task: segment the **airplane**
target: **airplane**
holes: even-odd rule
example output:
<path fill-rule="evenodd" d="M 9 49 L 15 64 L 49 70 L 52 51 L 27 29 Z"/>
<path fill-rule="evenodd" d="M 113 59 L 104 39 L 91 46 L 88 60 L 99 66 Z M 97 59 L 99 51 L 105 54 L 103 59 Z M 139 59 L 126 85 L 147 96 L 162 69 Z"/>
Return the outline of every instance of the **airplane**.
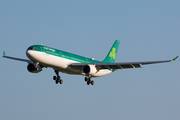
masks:
<path fill-rule="evenodd" d="M 85 80 L 87 83 L 87 85 L 94 85 L 94 80 L 93 82 L 92 77 L 98 77 L 106 75 L 111 73 L 119 69 L 136 68 L 142 68 L 141 64 L 142 65 L 145 65 L 159 63 L 170 62 L 175 61 L 178 57 L 178 56 L 171 60 L 155 61 L 135 62 L 115 62 L 116 57 L 118 49 L 120 42 L 119 40 L 115 40 L 115 41 L 106 57 L 103 61 L 99 61 L 92 59 L 94 58 L 89 58 L 74 54 L 64 51 L 42 45 L 33 45 L 29 47 L 26 51 L 26 56 L 30 59 L 24 59 L 13 57 L 7 56 L 5 52 L 3 52 L 3 57 L 6 58 L 20 61 L 28 63 L 27 68 L 28 71 L 32 73 L 37 73 L 41 72 L 43 67 L 47 68 L 48 67 L 53 68 L 56 75 L 52 77 L 56 84 L 60 83 L 62 85 L 63 81 L 59 75 L 59 72 L 76 75 L 81 75 L 85 76 Z"/>

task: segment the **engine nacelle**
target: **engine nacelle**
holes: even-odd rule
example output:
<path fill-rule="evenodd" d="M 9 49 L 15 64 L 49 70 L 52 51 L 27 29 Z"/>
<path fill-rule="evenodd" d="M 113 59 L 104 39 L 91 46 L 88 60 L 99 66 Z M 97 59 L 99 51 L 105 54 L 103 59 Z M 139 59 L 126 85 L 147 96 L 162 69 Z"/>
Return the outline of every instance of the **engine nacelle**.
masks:
<path fill-rule="evenodd" d="M 97 69 L 95 65 L 85 65 L 82 70 L 83 70 L 83 72 L 87 75 L 91 75 L 97 73 L 98 70 Z"/>
<path fill-rule="evenodd" d="M 37 65 L 30 63 L 27 67 L 28 71 L 32 73 L 40 73 L 38 72 L 42 71 L 42 67 L 39 65 L 35 66 Z"/>

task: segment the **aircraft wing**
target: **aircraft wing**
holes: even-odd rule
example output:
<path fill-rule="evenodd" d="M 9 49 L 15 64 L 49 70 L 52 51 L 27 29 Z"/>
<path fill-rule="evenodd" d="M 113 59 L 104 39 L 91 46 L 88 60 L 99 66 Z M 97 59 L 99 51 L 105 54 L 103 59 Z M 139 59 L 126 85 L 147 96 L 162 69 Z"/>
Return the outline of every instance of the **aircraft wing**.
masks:
<path fill-rule="evenodd" d="M 151 64 L 162 63 L 175 61 L 178 57 L 178 56 L 176 57 L 175 58 L 171 60 L 158 61 L 154 61 L 138 62 L 127 62 L 111 63 L 76 63 L 70 64 L 71 67 L 77 69 L 82 69 L 83 67 L 84 66 L 88 64 L 90 64 L 95 65 L 98 70 L 103 69 L 120 69 L 135 68 L 133 69 L 138 68 L 142 68 L 141 65 L 146 65 Z"/>
<path fill-rule="evenodd" d="M 24 62 L 33 63 L 31 60 L 24 59 L 18 58 L 8 56 L 7 57 L 5 52 L 4 51 L 3 53 L 3 57 L 6 58 L 15 60 Z"/>

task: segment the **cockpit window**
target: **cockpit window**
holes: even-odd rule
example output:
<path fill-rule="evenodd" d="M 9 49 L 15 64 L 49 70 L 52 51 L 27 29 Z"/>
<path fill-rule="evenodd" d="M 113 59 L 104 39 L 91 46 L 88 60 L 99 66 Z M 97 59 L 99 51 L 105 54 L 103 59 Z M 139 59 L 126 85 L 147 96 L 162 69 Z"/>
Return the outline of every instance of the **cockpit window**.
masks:
<path fill-rule="evenodd" d="M 38 50 L 35 48 L 33 48 L 33 50 Z"/>
<path fill-rule="evenodd" d="M 29 47 L 28 50 L 38 50 L 34 47 Z"/>
<path fill-rule="evenodd" d="M 33 48 L 34 47 L 29 47 L 28 50 L 32 50 Z"/>

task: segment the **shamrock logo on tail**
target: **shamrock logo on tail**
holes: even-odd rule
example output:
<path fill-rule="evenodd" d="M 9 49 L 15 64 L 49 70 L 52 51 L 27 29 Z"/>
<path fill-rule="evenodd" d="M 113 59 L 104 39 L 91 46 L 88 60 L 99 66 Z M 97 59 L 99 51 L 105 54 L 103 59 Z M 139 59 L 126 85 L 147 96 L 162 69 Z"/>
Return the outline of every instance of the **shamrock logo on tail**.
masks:
<path fill-rule="evenodd" d="M 116 52 L 115 54 L 116 48 L 113 48 L 112 51 L 111 51 L 109 56 L 111 57 L 111 60 L 116 58 Z"/>

